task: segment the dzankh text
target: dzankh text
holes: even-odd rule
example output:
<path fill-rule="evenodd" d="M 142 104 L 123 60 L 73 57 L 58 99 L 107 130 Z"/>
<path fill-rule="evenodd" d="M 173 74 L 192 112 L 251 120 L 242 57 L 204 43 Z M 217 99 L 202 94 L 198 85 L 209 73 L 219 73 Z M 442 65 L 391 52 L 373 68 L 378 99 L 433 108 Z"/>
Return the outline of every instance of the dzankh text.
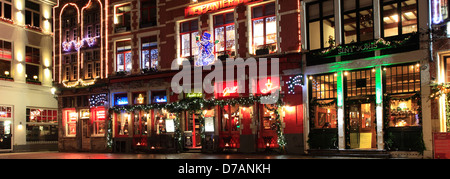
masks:
<path fill-rule="evenodd" d="M 223 164 L 222 171 L 222 173 L 244 174 L 249 174 L 264 173 L 270 173 L 270 164 Z"/>

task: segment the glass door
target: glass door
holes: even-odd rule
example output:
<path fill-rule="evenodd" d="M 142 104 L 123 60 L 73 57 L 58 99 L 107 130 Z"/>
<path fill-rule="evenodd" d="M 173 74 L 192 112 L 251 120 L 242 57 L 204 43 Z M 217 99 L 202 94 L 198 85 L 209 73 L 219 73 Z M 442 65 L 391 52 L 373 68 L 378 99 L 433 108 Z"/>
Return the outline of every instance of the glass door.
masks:
<path fill-rule="evenodd" d="M 372 149 L 376 148 L 375 113 L 375 107 L 374 103 L 354 103 L 349 105 L 349 110 L 348 115 L 349 121 L 348 119 L 349 125 L 348 123 L 349 137 L 350 141 L 349 141 L 351 149 Z"/>
<path fill-rule="evenodd" d="M 1 121 L 0 119 L 0 151 L 3 150 L 11 150 L 12 148 L 12 133 L 11 129 L 12 125 L 10 120 Z"/>
<path fill-rule="evenodd" d="M 200 113 L 198 113 L 186 112 L 185 134 L 186 135 L 185 142 L 185 146 L 189 148 L 201 148 L 202 144 L 200 126 L 200 120 L 199 122 Z"/>

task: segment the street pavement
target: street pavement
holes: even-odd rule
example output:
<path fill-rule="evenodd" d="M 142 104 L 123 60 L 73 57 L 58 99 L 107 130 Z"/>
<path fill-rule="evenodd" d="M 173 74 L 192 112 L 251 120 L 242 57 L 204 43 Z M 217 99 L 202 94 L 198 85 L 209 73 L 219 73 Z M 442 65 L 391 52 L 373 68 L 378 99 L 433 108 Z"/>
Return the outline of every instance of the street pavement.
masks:
<path fill-rule="evenodd" d="M 127 154 L 121 153 L 71 153 L 63 152 L 49 151 L 47 152 L 42 152 L 4 153 L 0 153 L 0 159 L 361 159 L 360 157 L 356 158 L 357 157 L 317 157 L 305 155 L 288 155 L 266 154 L 217 154 L 195 153 L 184 153 L 162 154 L 138 153 L 131 153 Z"/>

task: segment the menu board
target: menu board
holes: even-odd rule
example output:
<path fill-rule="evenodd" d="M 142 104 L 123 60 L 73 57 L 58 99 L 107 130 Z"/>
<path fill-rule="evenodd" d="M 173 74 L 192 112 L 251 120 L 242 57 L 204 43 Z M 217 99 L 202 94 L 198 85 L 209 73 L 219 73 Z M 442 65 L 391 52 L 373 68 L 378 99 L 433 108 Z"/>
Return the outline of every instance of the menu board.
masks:
<path fill-rule="evenodd" d="M 434 133 L 433 139 L 434 151 L 434 158 L 437 159 L 450 159 L 450 133 L 447 133 L 443 132 L 441 133 Z"/>

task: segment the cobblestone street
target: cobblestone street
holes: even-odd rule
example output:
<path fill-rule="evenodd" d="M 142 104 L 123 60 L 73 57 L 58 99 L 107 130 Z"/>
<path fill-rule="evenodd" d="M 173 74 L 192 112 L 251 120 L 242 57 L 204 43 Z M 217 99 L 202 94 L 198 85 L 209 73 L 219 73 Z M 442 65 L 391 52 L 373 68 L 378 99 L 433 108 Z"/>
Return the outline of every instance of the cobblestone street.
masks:
<path fill-rule="evenodd" d="M 53 152 L 26 152 L 24 153 L 0 153 L 0 159 L 362 159 L 359 157 L 317 157 L 305 155 L 287 155 L 265 154 L 215 154 L 193 153 L 184 153 L 162 154 L 153 154 L 141 153 L 137 154 L 109 153 L 75 153 Z"/>

